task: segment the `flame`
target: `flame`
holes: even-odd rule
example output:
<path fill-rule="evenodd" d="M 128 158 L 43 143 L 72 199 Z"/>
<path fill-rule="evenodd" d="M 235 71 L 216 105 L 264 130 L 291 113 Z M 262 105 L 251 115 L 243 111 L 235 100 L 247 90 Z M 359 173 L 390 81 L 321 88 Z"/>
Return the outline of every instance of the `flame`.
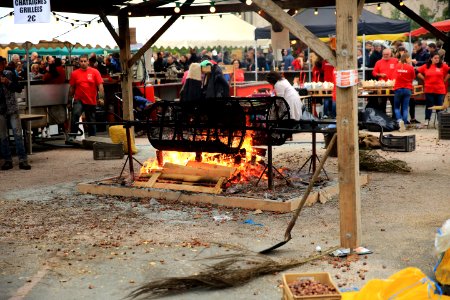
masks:
<path fill-rule="evenodd" d="M 236 168 L 235 176 L 233 176 L 233 182 L 246 181 L 253 176 L 258 176 L 262 173 L 261 165 L 257 162 L 261 160 L 252 146 L 252 138 L 250 134 L 247 134 L 245 138 L 239 154 L 233 155 L 218 153 L 202 153 L 202 162 L 207 163 Z M 196 157 L 195 153 L 191 153 L 171 151 L 163 151 L 163 163 L 172 163 L 186 166 L 189 161 L 195 161 Z M 143 177 L 154 172 L 162 170 L 162 167 L 158 165 L 158 161 L 157 158 L 151 158 L 145 162 L 141 168 L 140 172 L 140 176 Z"/>

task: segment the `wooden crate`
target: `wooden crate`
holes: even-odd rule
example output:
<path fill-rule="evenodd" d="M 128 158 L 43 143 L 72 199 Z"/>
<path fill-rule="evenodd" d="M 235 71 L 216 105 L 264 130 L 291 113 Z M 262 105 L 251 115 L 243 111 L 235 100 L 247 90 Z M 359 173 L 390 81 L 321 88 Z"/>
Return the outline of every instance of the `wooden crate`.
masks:
<path fill-rule="evenodd" d="M 320 96 L 327 97 L 327 96 L 331 97 L 332 95 L 333 90 L 331 89 L 308 89 L 308 93 L 313 96 Z"/>
<path fill-rule="evenodd" d="M 322 272 L 318 273 L 291 273 L 283 274 L 283 299 L 286 300 L 341 300 L 342 296 L 338 289 L 336 285 L 332 280 L 330 274 L 326 272 Z M 294 296 L 292 292 L 289 287 L 289 283 L 291 283 L 297 280 L 301 280 L 303 279 L 313 279 L 316 281 L 329 286 L 333 286 L 337 290 L 339 294 L 325 295 L 298 296 Z"/>
<path fill-rule="evenodd" d="M 235 168 L 198 162 L 190 162 L 185 166 L 170 163 L 166 163 L 162 170 L 153 173 L 149 178 L 139 179 L 134 182 L 134 186 L 140 187 L 153 188 L 188 191 L 193 192 L 218 194 L 221 193 L 223 184 L 236 170 Z"/>

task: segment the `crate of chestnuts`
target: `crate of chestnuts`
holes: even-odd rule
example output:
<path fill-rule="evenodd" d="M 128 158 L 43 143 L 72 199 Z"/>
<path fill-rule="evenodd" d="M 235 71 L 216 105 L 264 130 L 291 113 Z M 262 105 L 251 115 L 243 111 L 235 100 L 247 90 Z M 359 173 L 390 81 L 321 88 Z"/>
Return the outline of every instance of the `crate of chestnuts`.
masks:
<path fill-rule="evenodd" d="M 283 274 L 283 288 L 284 300 L 293 300 L 297 299 L 306 300 L 341 300 L 341 294 L 336 286 L 333 282 L 329 273 L 324 272 L 322 273 L 293 273 Z"/>

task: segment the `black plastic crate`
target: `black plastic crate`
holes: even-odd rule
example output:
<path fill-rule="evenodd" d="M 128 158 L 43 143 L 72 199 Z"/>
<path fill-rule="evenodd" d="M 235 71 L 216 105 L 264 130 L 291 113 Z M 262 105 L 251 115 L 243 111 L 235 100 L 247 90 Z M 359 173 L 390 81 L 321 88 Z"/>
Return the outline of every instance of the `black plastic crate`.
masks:
<path fill-rule="evenodd" d="M 381 149 L 385 151 L 410 152 L 411 152 L 415 150 L 415 135 L 401 136 L 395 136 L 388 134 L 390 135 L 384 135 L 381 142 Z"/>
<path fill-rule="evenodd" d="M 123 149 L 123 145 L 122 143 L 118 144 L 114 144 L 97 142 L 93 144 L 93 148 L 94 160 L 103 160 L 118 159 L 122 159 L 124 155 Z"/>
<path fill-rule="evenodd" d="M 450 113 L 444 112 L 440 112 L 442 113 L 438 113 L 438 118 L 439 126 L 445 126 L 450 127 Z"/>
<path fill-rule="evenodd" d="M 438 133 L 439 139 L 446 140 L 450 140 L 450 127 L 446 126 L 439 126 L 438 129 Z"/>

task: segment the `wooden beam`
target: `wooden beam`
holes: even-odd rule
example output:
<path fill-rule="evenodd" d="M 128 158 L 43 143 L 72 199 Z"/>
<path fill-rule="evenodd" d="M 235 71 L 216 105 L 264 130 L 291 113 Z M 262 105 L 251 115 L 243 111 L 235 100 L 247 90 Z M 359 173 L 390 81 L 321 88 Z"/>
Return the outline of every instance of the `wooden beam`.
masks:
<path fill-rule="evenodd" d="M 130 57 L 131 52 L 130 47 L 130 40 L 129 25 L 128 12 L 125 10 L 121 10 L 118 16 L 119 31 L 120 43 L 120 59 L 122 71 L 121 84 L 122 95 L 123 105 L 123 120 L 134 120 L 133 108 L 132 87 L 132 73 L 129 68 L 128 61 Z M 132 136 L 134 136 L 134 132 L 132 132 Z"/>
<path fill-rule="evenodd" d="M 180 8 L 180 13 L 176 14 L 173 14 L 169 19 L 151 38 L 138 50 L 129 61 L 128 64 L 129 67 L 133 66 L 136 61 L 138 61 L 143 54 L 161 37 L 161 35 L 165 33 L 170 26 L 174 24 L 177 19 L 182 15 L 184 9 L 188 7 L 192 4 L 194 0 L 188 0 L 182 4 Z"/>
<path fill-rule="evenodd" d="M 438 39 L 442 40 L 443 42 L 447 42 L 449 38 L 447 35 L 431 25 L 428 21 L 424 20 L 421 16 L 418 15 L 413 11 L 404 5 L 400 5 L 400 2 L 396 0 L 389 0 L 388 2 L 406 15 L 421 26 L 423 27 L 436 37 Z"/>
<path fill-rule="evenodd" d="M 323 42 L 302 25 L 296 22 L 296 20 L 289 15 L 281 8 L 272 1 L 270 0 L 252 0 L 255 4 L 270 15 L 277 21 L 286 28 L 294 35 L 304 42 L 315 52 L 320 56 L 328 61 L 331 65 L 336 65 L 336 59 L 328 45 Z"/>
<path fill-rule="evenodd" d="M 359 162 L 358 135 L 357 116 L 358 109 L 357 100 L 357 85 L 346 88 L 337 88 L 337 118 L 338 156 L 339 187 L 340 227 L 340 238 L 342 247 L 352 249 L 360 245 L 361 229 Z M 337 43 L 337 71 L 342 70 L 357 70 L 357 55 L 356 51 L 357 29 L 358 18 L 357 11 L 357 0 L 336 0 L 336 31 L 337 35 L 336 39 Z"/>
<path fill-rule="evenodd" d="M 358 2 L 357 13 L 358 19 L 359 21 L 359 17 L 360 17 L 365 4 L 365 0 L 359 0 Z"/>
<path fill-rule="evenodd" d="M 112 36 L 119 47 L 119 48 L 121 47 L 120 42 L 121 42 L 119 36 L 115 30 L 112 25 L 107 18 L 106 14 L 102 11 L 100 9 L 99 16 L 100 18 Z"/>

